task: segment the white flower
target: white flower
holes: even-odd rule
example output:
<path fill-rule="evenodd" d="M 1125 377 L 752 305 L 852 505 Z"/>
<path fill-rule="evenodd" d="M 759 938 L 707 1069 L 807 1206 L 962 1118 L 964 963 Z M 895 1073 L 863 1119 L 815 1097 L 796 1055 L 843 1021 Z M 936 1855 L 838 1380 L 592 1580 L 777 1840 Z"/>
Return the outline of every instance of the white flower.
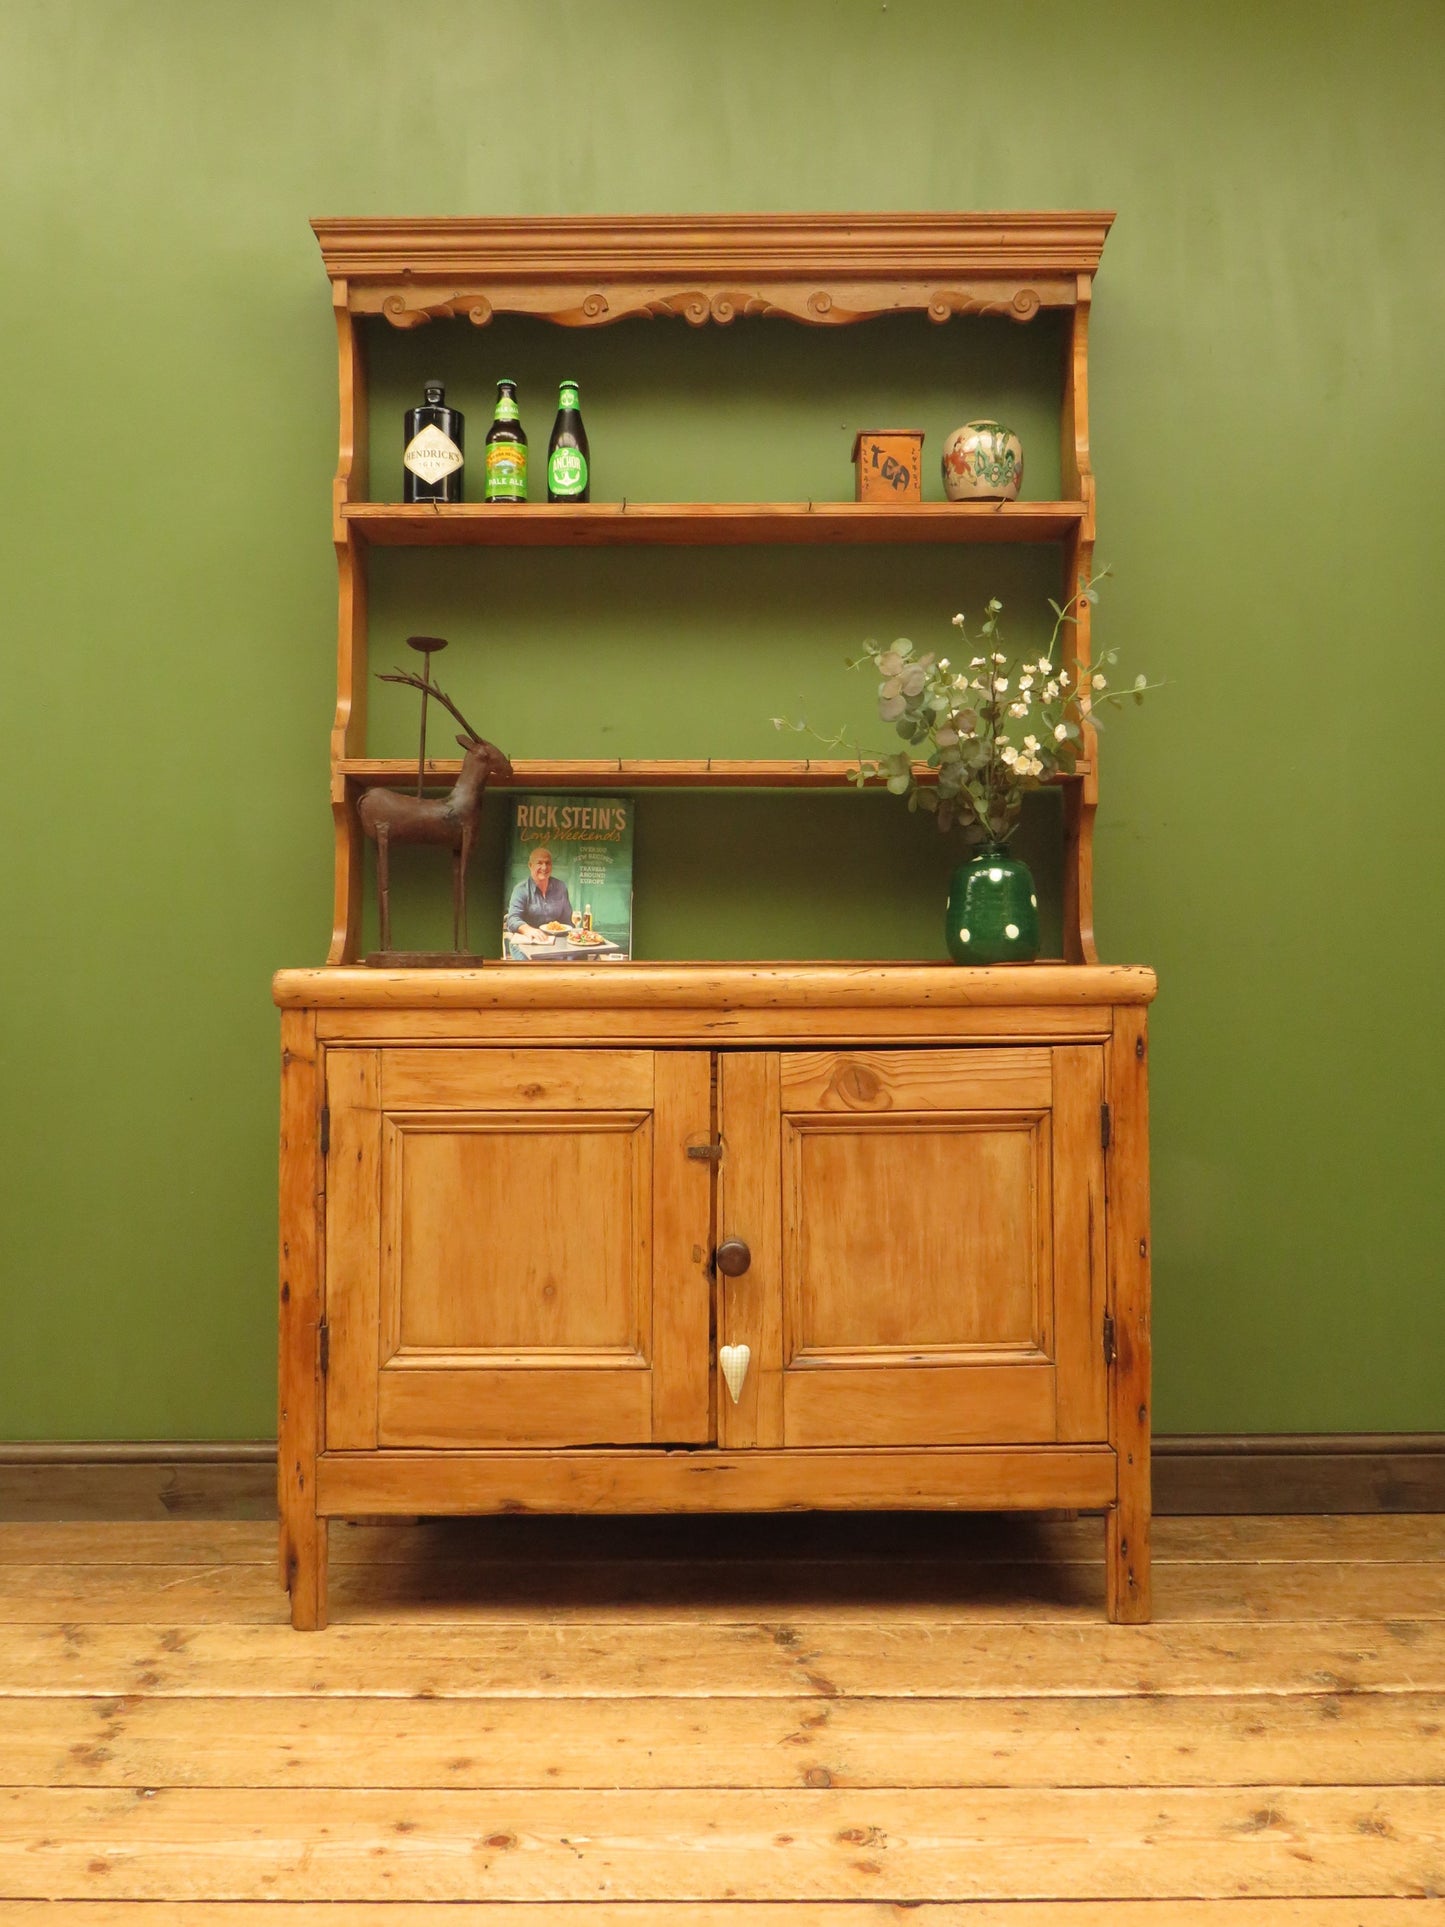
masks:
<path fill-rule="evenodd" d="M 1048 657 L 1040 658 L 1036 666 L 1040 674 L 1047 676 L 1052 674 L 1052 665 Z"/>
<path fill-rule="evenodd" d="M 954 615 L 951 620 L 953 626 L 963 629 L 965 623 L 965 615 L 961 612 Z"/>
<path fill-rule="evenodd" d="M 1103 674 L 1095 673 L 1091 679 L 1092 687 L 1097 690 L 1101 690 L 1105 688 L 1107 684 L 1107 679 Z"/>
<path fill-rule="evenodd" d="M 1059 684 L 1055 681 L 1050 681 L 1045 684 L 1043 692 L 1044 700 L 1050 703 L 1057 699 L 1059 692 Z"/>
<path fill-rule="evenodd" d="M 986 685 L 983 679 L 975 677 L 968 685 L 971 689 L 981 692 L 985 691 Z"/>
<path fill-rule="evenodd" d="M 1004 664 L 1007 660 L 1006 654 L 999 652 L 994 652 L 992 656 L 992 661 L 997 664 Z"/>
<path fill-rule="evenodd" d="M 1026 691 L 1032 688 L 1034 683 L 1034 676 L 1031 674 L 1025 674 L 1020 676 L 1018 685 L 1021 692 Z"/>
<path fill-rule="evenodd" d="M 1067 728 L 1062 722 L 1054 728 L 1054 737 L 1056 741 L 1063 742 L 1067 737 Z"/>
<path fill-rule="evenodd" d="M 950 666 L 950 662 L 948 658 L 944 657 L 939 659 L 938 666 L 940 670 L 947 670 Z"/>
<path fill-rule="evenodd" d="M 994 679 L 993 686 L 994 692 L 1000 694 L 1007 693 L 1009 686 L 1009 682 L 1007 678 L 1000 677 Z"/>
<path fill-rule="evenodd" d="M 1024 718 L 1029 712 L 1029 706 L 1027 702 L 1021 701 L 1015 701 L 1008 706 L 1008 713 L 1017 718 Z"/>
<path fill-rule="evenodd" d="M 985 666 L 986 662 L 986 658 L 982 656 L 977 656 L 971 659 L 970 667 L 976 668 Z"/>
<path fill-rule="evenodd" d="M 1039 747 L 1039 742 L 1036 736 L 1032 734 L 1027 734 L 1024 740 L 1024 746 L 1031 753 L 1035 752 Z"/>
<path fill-rule="evenodd" d="M 1061 687 L 1066 688 L 1070 686 L 1070 676 L 1066 670 L 1061 669 L 1058 673 L 1058 681 Z"/>
<path fill-rule="evenodd" d="M 1019 752 L 1011 746 L 1002 749 L 1000 753 L 1002 762 L 1012 767 L 1019 763 Z"/>

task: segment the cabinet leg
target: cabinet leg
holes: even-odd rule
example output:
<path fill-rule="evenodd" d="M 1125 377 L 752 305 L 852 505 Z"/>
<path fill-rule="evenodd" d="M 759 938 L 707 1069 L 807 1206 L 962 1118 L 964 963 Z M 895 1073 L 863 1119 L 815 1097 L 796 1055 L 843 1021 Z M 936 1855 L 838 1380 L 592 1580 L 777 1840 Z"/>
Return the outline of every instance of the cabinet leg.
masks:
<path fill-rule="evenodd" d="M 297 1630 L 321 1630 L 327 1625 L 328 1520 L 312 1515 L 290 1521 L 286 1529 L 286 1580 L 290 1596 L 292 1627 Z"/>
<path fill-rule="evenodd" d="M 1120 1499 L 1106 1513 L 1106 1585 L 1107 1615 L 1110 1623 L 1147 1624 L 1151 1617 L 1151 1562 L 1149 1497 L 1146 1474 L 1133 1490 L 1121 1479 Z"/>

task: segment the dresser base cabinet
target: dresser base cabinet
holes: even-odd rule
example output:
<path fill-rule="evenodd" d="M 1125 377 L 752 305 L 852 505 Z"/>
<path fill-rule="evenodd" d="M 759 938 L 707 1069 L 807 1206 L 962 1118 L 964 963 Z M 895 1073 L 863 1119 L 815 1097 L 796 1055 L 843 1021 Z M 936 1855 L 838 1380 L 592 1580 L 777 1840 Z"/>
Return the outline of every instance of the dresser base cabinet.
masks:
<path fill-rule="evenodd" d="M 1133 1623 L 1149 1618 L 1149 1411 L 1146 1007 L 1155 990 L 1149 971 L 1057 964 L 974 971 L 930 966 L 629 966 L 564 972 L 319 970 L 282 972 L 280 1483 L 282 1567 L 298 1629 L 326 1623 L 326 1520 L 393 1513 L 762 1511 L 788 1509 L 1100 1510 L 1105 1515 L 1108 1616 Z"/>

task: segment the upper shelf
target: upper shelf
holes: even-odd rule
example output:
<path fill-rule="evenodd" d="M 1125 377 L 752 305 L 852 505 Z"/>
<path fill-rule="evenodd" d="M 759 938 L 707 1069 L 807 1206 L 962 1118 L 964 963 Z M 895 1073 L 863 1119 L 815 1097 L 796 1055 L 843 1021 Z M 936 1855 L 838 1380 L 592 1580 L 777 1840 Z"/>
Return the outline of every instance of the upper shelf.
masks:
<path fill-rule="evenodd" d="M 349 503 L 343 510 L 346 525 L 362 540 L 382 546 L 441 546 L 460 545 L 578 547 L 626 545 L 710 546 L 760 544 L 866 543 L 1051 542 L 1065 539 L 1078 530 L 1087 512 L 1083 502 L 930 503 L 891 507 L 852 502 L 736 503 L 623 503 L 556 504 L 423 504 Z"/>
<path fill-rule="evenodd" d="M 727 324 L 740 315 L 781 314 L 810 325 L 841 325 L 887 313 L 922 311 L 941 323 L 956 314 L 992 313 L 1027 322 L 1042 308 L 1084 304 L 1114 215 L 1095 211 L 992 213 L 346 219 L 313 219 L 337 307 L 352 314 L 378 314 L 404 330 L 448 314 L 485 326 L 496 313 L 529 313 L 565 326 L 604 326 L 629 315 L 678 315 L 694 325 Z"/>

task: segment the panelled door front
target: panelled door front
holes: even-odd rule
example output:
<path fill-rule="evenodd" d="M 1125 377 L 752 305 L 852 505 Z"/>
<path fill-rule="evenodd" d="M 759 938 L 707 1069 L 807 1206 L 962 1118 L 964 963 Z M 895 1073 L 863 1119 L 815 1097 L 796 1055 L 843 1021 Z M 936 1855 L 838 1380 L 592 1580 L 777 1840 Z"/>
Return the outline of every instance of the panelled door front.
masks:
<path fill-rule="evenodd" d="M 1101 1441 L 1106 1435 L 1104 1195 L 1101 1132 L 1103 1052 L 1098 1046 L 726 1053 L 719 1072 L 723 1139 L 718 1236 L 744 1242 L 751 1260 L 738 1278 L 720 1280 L 719 1342 L 748 1346 L 753 1357 L 742 1397 L 719 1405 L 721 1443 L 800 1446 Z"/>
<path fill-rule="evenodd" d="M 327 1449 L 627 1443 L 703 1440 L 710 1426 L 710 1168 L 685 1153 L 709 1140 L 711 1100 L 710 1060 L 705 1052 L 577 1049 L 511 1050 L 457 1047 L 332 1048 L 327 1057 L 329 1124 L 326 1225 Z"/>

